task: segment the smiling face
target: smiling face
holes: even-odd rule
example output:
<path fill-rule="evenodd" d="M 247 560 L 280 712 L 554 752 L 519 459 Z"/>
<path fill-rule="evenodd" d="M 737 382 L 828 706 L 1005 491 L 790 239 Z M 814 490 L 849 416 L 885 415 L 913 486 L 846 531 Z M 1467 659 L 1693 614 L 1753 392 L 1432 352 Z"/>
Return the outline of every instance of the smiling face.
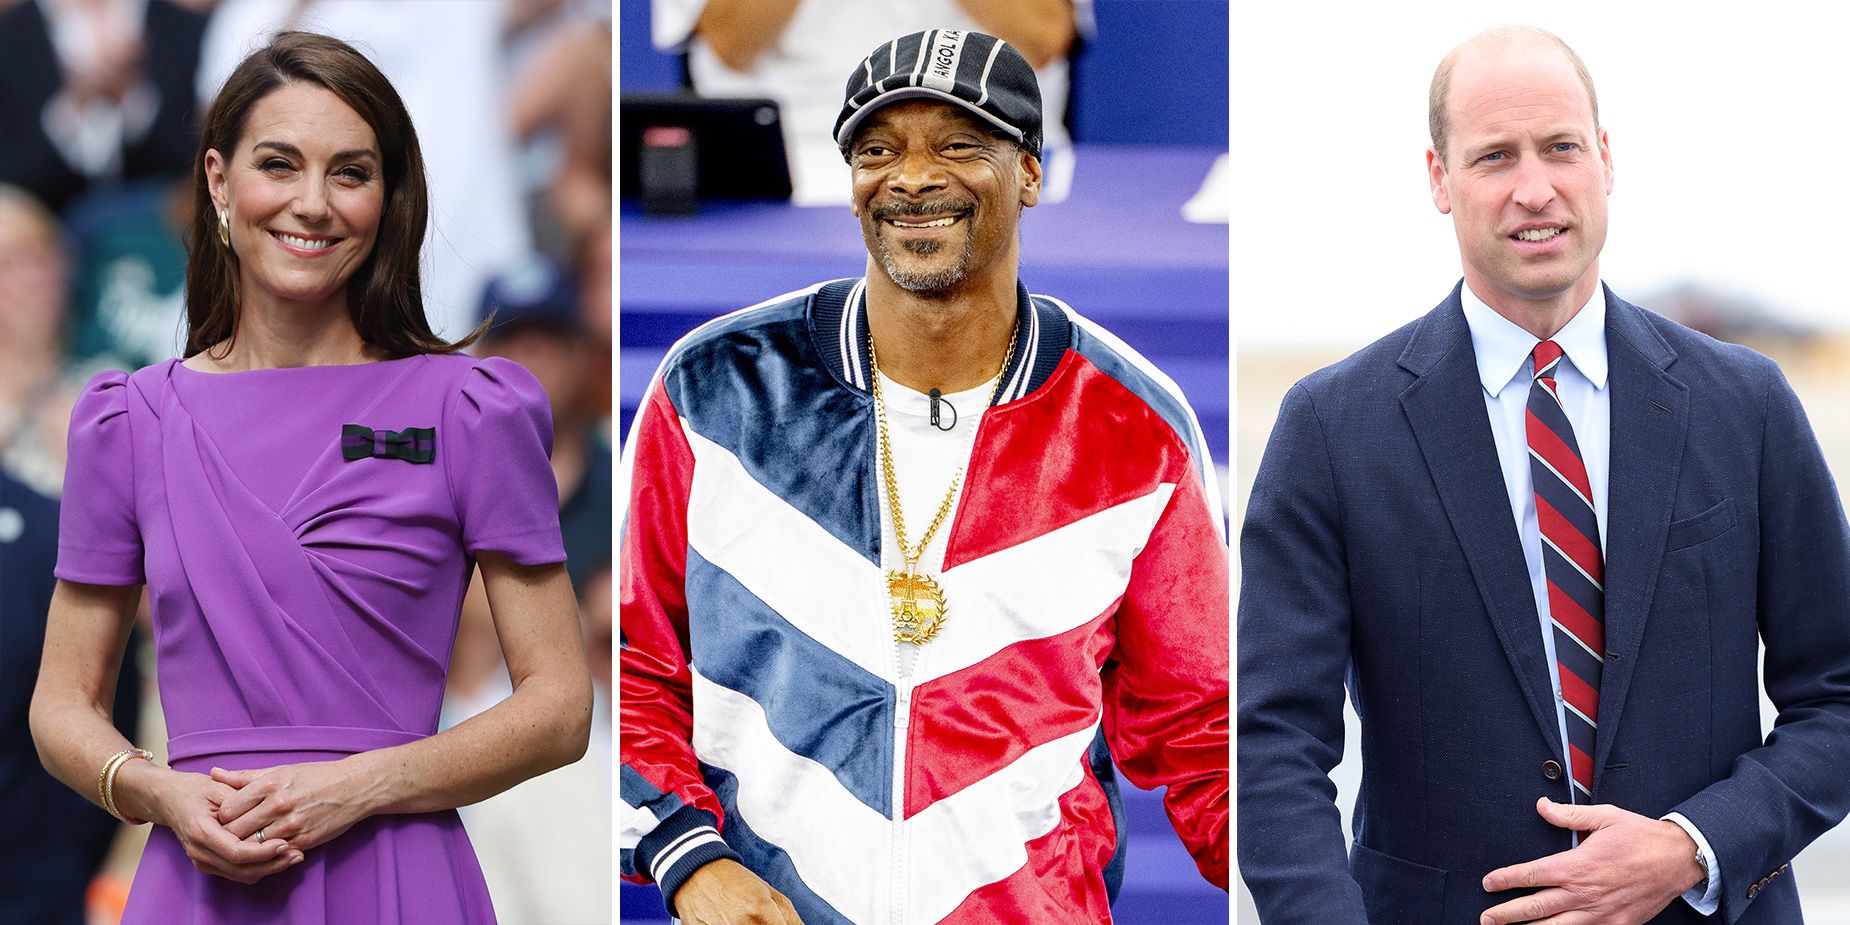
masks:
<path fill-rule="evenodd" d="M 373 131 L 360 115 L 328 90 L 312 83 L 290 82 L 259 100 L 250 110 L 233 151 L 208 150 L 204 164 L 213 205 L 229 219 L 230 247 L 237 256 L 240 300 L 246 310 L 282 309 L 287 306 L 346 310 L 346 284 L 372 252 L 386 198 L 379 147 Z"/>
<path fill-rule="evenodd" d="M 1606 134 L 1597 126 L 1585 87 L 1560 49 L 1544 44 L 1521 42 L 1468 50 L 1457 62 L 1447 100 L 1451 126 L 1444 158 L 1430 148 L 1427 155 L 1433 201 L 1440 211 L 1452 215 L 1468 286 L 1506 317 L 1527 307 L 1573 310 L 1591 298 L 1598 279 L 1597 261 L 1606 237 L 1607 205 L 1613 174 Z"/>
<path fill-rule="evenodd" d="M 1041 176 L 1039 161 L 953 104 L 913 99 L 888 105 L 865 120 L 848 150 L 852 174 L 852 210 L 861 220 L 865 242 L 879 269 L 897 285 L 914 293 L 939 293 L 958 289 L 969 283 L 990 283 L 997 274 L 1005 272 L 1012 287 L 1016 269 L 1020 210 L 1037 203 Z"/>

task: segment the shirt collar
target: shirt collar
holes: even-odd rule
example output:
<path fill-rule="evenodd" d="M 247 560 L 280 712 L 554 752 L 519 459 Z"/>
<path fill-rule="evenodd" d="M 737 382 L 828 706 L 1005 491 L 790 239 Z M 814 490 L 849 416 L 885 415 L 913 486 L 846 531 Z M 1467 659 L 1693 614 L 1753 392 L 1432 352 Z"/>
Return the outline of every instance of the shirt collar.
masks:
<path fill-rule="evenodd" d="M 1461 287 L 1460 299 L 1471 337 L 1480 379 L 1486 392 L 1494 397 L 1518 378 L 1538 342 L 1536 337 L 1488 306 L 1466 285 Z M 1599 391 L 1605 388 L 1608 375 L 1608 352 L 1604 325 L 1606 310 L 1604 286 L 1596 286 L 1589 300 L 1552 339 L 1560 346 L 1570 363 Z"/>

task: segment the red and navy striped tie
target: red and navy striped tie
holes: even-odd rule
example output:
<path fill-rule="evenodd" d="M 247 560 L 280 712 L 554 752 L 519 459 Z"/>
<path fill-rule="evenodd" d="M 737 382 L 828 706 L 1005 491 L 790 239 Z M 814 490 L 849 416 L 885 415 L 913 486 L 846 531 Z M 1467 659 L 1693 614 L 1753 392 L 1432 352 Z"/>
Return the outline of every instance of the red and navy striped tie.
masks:
<path fill-rule="evenodd" d="M 1586 798 L 1591 799 L 1600 684 L 1604 656 L 1603 559 L 1599 530 L 1586 468 L 1559 395 L 1555 372 L 1564 352 L 1554 341 L 1544 341 L 1534 348 L 1534 381 L 1527 401 L 1526 432 L 1561 692 L 1566 705 L 1566 724 L 1571 780 Z"/>

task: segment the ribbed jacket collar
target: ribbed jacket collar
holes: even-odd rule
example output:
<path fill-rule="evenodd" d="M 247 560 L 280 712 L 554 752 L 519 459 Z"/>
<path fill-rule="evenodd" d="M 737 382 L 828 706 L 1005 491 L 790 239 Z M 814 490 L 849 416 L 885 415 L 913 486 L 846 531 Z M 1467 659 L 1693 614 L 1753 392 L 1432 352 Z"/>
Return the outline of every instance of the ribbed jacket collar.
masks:
<path fill-rule="evenodd" d="M 808 312 L 810 331 L 819 352 L 833 373 L 848 387 L 866 393 L 870 388 L 872 371 L 868 356 L 870 335 L 867 318 L 865 278 L 839 280 L 825 284 L 810 296 Z M 1018 347 L 1002 375 L 1003 386 L 995 404 L 1017 400 L 1033 392 L 1049 379 L 1071 341 L 1071 323 L 1064 311 L 1050 300 L 1032 297 L 1018 279 L 1017 288 Z"/>

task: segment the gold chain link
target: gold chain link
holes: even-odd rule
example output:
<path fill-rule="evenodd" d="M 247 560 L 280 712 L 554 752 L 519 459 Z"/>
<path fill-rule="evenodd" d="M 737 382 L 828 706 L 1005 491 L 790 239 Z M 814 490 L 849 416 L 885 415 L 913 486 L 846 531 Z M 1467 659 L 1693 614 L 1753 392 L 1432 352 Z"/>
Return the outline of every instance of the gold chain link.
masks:
<path fill-rule="evenodd" d="M 908 571 L 918 561 L 950 511 L 960 487 L 964 466 L 960 464 L 934 517 L 915 548 L 908 548 L 892 453 L 884 400 L 880 384 L 880 374 L 871 331 L 869 341 L 869 359 L 873 370 L 872 387 L 875 405 L 880 458 L 890 514 L 893 522 L 895 536 Z M 993 406 L 1002 388 L 1002 375 L 1006 372 L 1016 347 L 1019 323 L 1012 328 L 1010 341 L 988 405 Z"/>

